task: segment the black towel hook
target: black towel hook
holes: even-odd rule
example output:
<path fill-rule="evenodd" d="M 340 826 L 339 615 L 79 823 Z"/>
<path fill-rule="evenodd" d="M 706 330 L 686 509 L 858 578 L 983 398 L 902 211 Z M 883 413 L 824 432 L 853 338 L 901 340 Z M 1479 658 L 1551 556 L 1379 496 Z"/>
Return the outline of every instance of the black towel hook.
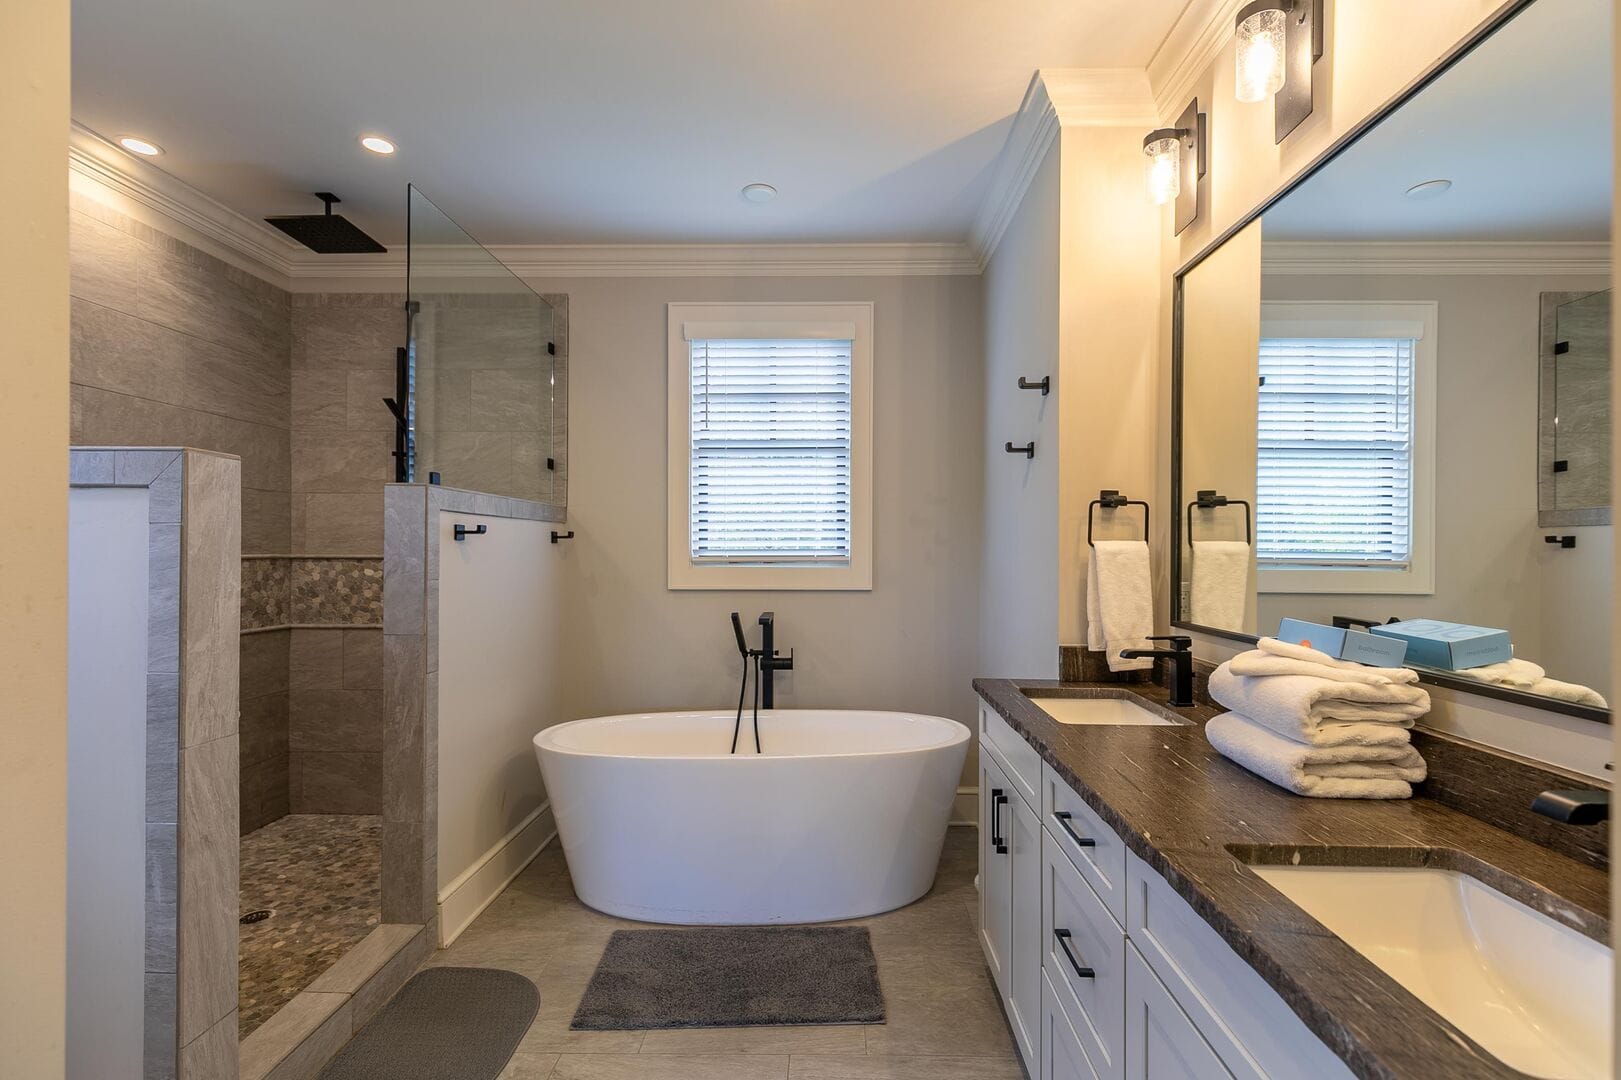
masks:
<path fill-rule="evenodd" d="M 1032 381 L 1020 375 L 1017 385 L 1020 390 L 1039 390 L 1044 397 L 1050 393 L 1050 376 L 1044 376 L 1038 381 Z"/>
<path fill-rule="evenodd" d="M 453 540 L 460 542 L 469 536 L 484 535 L 488 532 L 488 525 L 480 524 L 475 528 L 469 528 L 461 523 L 453 526 Z"/>
<path fill-rule="evenodd" d="M 1005 452 L 1012 454 L 1024 454 L 1031 460 L 1035 455 L 1035 445 L 1034 440 L 1023 446 L 1015 446 L 1011 441 L 1005 442 Z"/>
<path fill-rule="evenodd" d="M 562 540 L 566 540 L 573 539 L 575 535 L 574 531 L 570 530 L 563 534 L 554 530 L 550 532 L 550 542 L 555 545 Z"/>

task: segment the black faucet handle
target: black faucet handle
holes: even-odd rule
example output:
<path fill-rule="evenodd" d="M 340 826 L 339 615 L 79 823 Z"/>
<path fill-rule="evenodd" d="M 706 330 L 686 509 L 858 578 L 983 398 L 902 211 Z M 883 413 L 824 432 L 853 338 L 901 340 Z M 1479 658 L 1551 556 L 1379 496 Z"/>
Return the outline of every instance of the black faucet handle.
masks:
<path fill-rule="evenodd" d="M 1183 635 L 1169 635 L 1167 636 L 1150 636 L 1146 640 L 1155 641 L 1170 642 L 1175 650 L 1179 652 L 1190 651 L 1193 643 L 1191 637 Z"/>
<path fill-rule="evenodd" d="M 1549 790 L 1541 793 L 1536 797 L 1531 807 L 1533 811 L 1564 823 L 1575 825 L 1591 825 L 1607 820 L 1609 814 L 1610 792 L 1601 790 Z"/>

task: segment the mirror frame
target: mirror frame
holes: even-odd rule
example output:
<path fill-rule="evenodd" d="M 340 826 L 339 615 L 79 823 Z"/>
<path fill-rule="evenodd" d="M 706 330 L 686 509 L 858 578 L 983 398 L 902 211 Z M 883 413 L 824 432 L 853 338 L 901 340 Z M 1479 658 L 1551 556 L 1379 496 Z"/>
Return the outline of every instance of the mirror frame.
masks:
<path fill-rule="evenodd" d="M 1231 239 L 1333 161 L 1513 19 L 1536 0 L 1514 0 L 1494 14 L 1396 94 L 1345 133 L 1265 200 L 1206 244 L 1173 274 L 1171 377 L 1171 492 L 1170 533 L 1171 583 L 1171 627 L 1243 644 L 1255 644 L 1257 636 L 1202 625 L 1183 618 L 1181 609 L 1183 479 L 1182 475 L 1184 360 L 1183 353 L 1184 277 Z M 1430 668 L 1414 667 L 1422 682 L 1473 695 L 1506 701 L 1543 711 L 1558 713 L 1607 724 L 1612 722 L 1611 711 L 1486 684 Z"/>

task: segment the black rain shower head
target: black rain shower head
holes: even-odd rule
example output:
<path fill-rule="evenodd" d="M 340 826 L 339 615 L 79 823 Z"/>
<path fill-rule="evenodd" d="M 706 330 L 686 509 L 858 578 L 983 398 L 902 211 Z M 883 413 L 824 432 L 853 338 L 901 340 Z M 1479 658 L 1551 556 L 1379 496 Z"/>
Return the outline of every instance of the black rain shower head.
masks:
<path fill-rule="evenodd" d="M 326 204 L 325 214 L 269 217 L 265 221 L 319 254 L 384 253 L 386 248 L 341 215 L 332 214 L 332 205 L 341 201 L 335 194 L 317 191 L 316 196 Z"/>

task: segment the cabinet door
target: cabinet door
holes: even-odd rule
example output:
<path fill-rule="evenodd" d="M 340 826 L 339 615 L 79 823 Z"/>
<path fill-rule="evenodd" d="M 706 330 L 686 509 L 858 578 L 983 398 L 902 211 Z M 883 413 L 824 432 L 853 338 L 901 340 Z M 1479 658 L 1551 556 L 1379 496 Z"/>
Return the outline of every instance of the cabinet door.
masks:
<path fill-rule="evenodd" d="M 1232 1075 L 1135 948 L 1128 943 L 1126 981 L 1126 1042 L 1125 1063 L 1127 1080 L 1230 1080 Z"/>
<path fill-rule="evenodd" d="M 1083 1049 L 1083 1042 L 1072 1025 L 1068 1015 L 1057 999 L 1051 981 L 1043 977 L 1042 1049 L 1039 1076 L 1042 1080 L 1101 1080 Z"/>
<path fill-rule="evenodd" d="M 1012 885 L 1013 863 L 1005 835 L 1009 804 L 1015 799 L 1005 775 L 989 754 L 981 751 L 979 771 L 980 812 L 979 816 L 980 868 L 979 933 L 986 960 L 998 989 L 1005 1001 L 1009 992 L 1010 952 L 1012 921 Z"/>
<path fill-rule="evenodd" d="M 1011 943 L 1007 997 L 1008 1013 L 1016 1040 L 1026 1063 L 1038 1060 L 1041 1034 L 1043 931 L 1042 902 L 1044 874 L 1040 818 L 1023 796 L 1016 793 L 1002 807 L 1004 815 L 1002 823 L 1011 860 Z"/>

